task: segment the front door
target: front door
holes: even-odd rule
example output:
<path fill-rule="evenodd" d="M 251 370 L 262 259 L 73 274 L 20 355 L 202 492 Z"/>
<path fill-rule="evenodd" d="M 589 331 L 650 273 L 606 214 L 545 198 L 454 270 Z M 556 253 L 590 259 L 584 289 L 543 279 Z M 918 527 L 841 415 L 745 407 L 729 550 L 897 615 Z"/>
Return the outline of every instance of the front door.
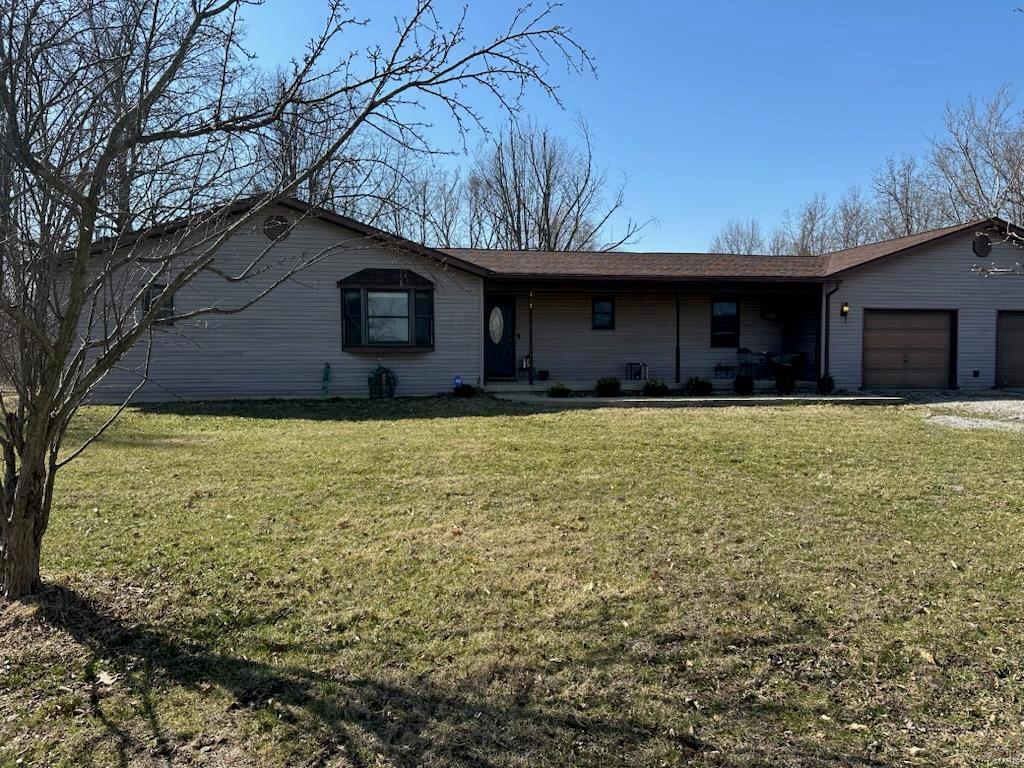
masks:
<path fill-rule="evenodd" d="M 489 380 L 502 379 L 516 379 L 515 328 L 515 297 L 506 295 L 489 295 L 485 302 L 484 330 L 485 342 L 485 378 Z"/>

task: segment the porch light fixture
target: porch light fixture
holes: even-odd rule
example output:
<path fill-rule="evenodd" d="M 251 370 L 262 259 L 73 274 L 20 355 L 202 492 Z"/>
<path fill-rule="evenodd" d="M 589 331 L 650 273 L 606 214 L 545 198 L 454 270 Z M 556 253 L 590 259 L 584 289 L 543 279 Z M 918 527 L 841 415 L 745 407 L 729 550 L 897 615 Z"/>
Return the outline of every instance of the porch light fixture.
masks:
<path fill-rule="evenodd" d="M 844 302 L 840 308 L 840 315 L 846 323 L 850 310 L 850 306 L 848 302 Z"/>

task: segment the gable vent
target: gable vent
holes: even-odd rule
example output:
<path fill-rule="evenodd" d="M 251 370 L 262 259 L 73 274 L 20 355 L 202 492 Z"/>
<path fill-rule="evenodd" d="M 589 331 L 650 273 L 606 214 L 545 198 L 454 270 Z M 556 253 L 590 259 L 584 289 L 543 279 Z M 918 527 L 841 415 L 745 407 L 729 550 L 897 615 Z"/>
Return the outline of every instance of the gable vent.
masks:
<path fill-rule="evenodd" d="M 266 218 L 263 225 L 263 231 L 267 238 L 274 241 L 278 241 L 287 238 L 291 228 L 291 223 L 286 217 L 279 215 L 271 215 Z"/>
<path fill-rule="evenodd" d="M 986 258 L 991 254 L 992 248 L 991 238 L 988 235 L 981 233 L 975 235 L 972 248 L 977 257 Z"/>

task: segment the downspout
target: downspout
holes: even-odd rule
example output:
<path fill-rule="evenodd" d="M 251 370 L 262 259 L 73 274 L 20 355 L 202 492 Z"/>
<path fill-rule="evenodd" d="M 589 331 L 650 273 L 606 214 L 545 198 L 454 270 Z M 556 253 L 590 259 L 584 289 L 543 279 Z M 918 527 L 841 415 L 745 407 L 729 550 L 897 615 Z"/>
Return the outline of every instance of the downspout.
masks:
<path fill-rule="evenodd" d="M 831 317 L 830 306 L 830 299 L 832 295 L 838 291 L 841 286 L 841 281 L 837 281 L 834 288 L 825 294 L 824 301 L 825 320 L 824 325 L 824 335 L 822 347 L 822 378 L 830 375 L 829 361 L 830 353 L 830 321 Z"/>
<path fill-rule="evenodd" d="M 680 301 L 678 291 L 674 293 L 675 302 L 675 384 L 681 383 L 681 368 L 680 345 Z"/>
<path fill-rule="evenodd" d="M 529 290 L 528 309 L 528 370 L 528 379 L 531 386 L 534 384 L 534 345 L 533 322 L 534 298 L 533 290 Z"/>

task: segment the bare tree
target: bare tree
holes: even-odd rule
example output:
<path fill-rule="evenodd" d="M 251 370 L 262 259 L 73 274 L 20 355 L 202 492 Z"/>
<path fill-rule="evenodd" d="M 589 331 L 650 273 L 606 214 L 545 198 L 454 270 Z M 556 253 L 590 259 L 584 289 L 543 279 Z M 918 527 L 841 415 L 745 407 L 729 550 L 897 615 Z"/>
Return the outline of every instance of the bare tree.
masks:
<path fill-rule="evenodd" d="M 1001 216 L 1014 221 L 1022 221 L 1024 216 L 1024 118 L 1014 109 L 1012 94 L 1005 86 L 992 97 L 979 103 L 970 98 L 960 107 L 946 107 L 946 134 L 934 140 L 931 159 L 946 221 L 964 221 L 992 216 Z"/>
<path fill-rule="evenodd" d="M 819 255 L 834 250 L 835 237 L 834 222 L 826 195 L 818 194 L 802 205 L 795 213 L 789 210 L 784 211 L 782 223 L 773 235 L 771 241 L 773 251 L 778 248 L 780 253 L 795 255 Z"/>
<path fill-rule="evenodd" d="M 759 221 L 752 217 L 748 219 L 733 219 L 727 222 L 715 236 L 710 245 L 709 249 L 710 253 L 735 254 L 760 254 L 765 252 L 766 246 Z"/>
<path fill-rule="evenodd" d="M 596 167 L 589 129 L 581 124 L 582 148 L 575 148 L 546 129 L 532 124 L 513 124 L 481 149 L 469 173 L 467 214 L 472 220 L 467 226 L 469 246 L 542 251 L 586 250 L 613 250 L 633 240 L 644 225 L 629 220 L 618 235 L 608 236 L 608 228 L 614 216 L 622 210 L 624 199 L 623 188 L 609 189 L 608 173 Z"/>
<path fill-rule="evenodd" d="M 863 196 L 859 187 L 850 187 L 832 210 L 832 218 L 833 248 L 844 249 L 860 246 L 880 239 L 876 212 L 871 202 Z"/>
<path fill-rule="evenodd" d="M 71 418 L 99 381 L 129 353 L 137 354 L 168 319 L 185 326 L 207 316 L 242 311 L 327 253 L 276 255 L 273 243 L 243 263 L 221 251 L 233 234 L 251 229 L 272 203 L 313 181 L 335 161 L 358 155 L 350 149 L 379 136 L 411 152 L 430 152 L 427 129 L 415 116 L 428 101 L 441 104 L 463 128 L 480 118 L 469 101 L 474 88 L 495 97 L 507 110 L 515 110 L 518 96 L 531 83 L 556 99 L 544 62 L 557 59 L 574 71 L 591 67 L 587 54 L 552 18 L 553 6 L 521 7 L 498 36 L 478 44 L 469 41 L 465 15 L 442 25 L 431 0 L 412 2 L 409 16 L 396 21 L 392 45 L 350 54 L 330 64 L 326 53 L 357 20 L 341 2 L 330 2 L 322 29 L 288 77 L 274 85 L 243 49 L 238 15 L 246 0 L 0 0 L 0 122 L 7 140 L 1 149 L 9 198 L 0 209 L 0 331 L 0 370 L 11 388 L 0 396 L 0 443 L 4 469 L 0 487 L 0 594 L 9 600 L 27 594 L 38 584 L 40 551 L 51 513 L 55 477 L 118 416 L 81 444 L 64 447 Z M 260 188 L 267 157 L 258 148 L 295 108 L 331 116 L 332 137 L 302 157 L 284 179 Z M 232 300 L 192 306 L 172 298 L 197 281 L 223 287 Z M 127 224 L 145 227 L 169 220 L 175 225 L 130 232 Z M 242 204 L 237 198 L 261 190 Z"/>

